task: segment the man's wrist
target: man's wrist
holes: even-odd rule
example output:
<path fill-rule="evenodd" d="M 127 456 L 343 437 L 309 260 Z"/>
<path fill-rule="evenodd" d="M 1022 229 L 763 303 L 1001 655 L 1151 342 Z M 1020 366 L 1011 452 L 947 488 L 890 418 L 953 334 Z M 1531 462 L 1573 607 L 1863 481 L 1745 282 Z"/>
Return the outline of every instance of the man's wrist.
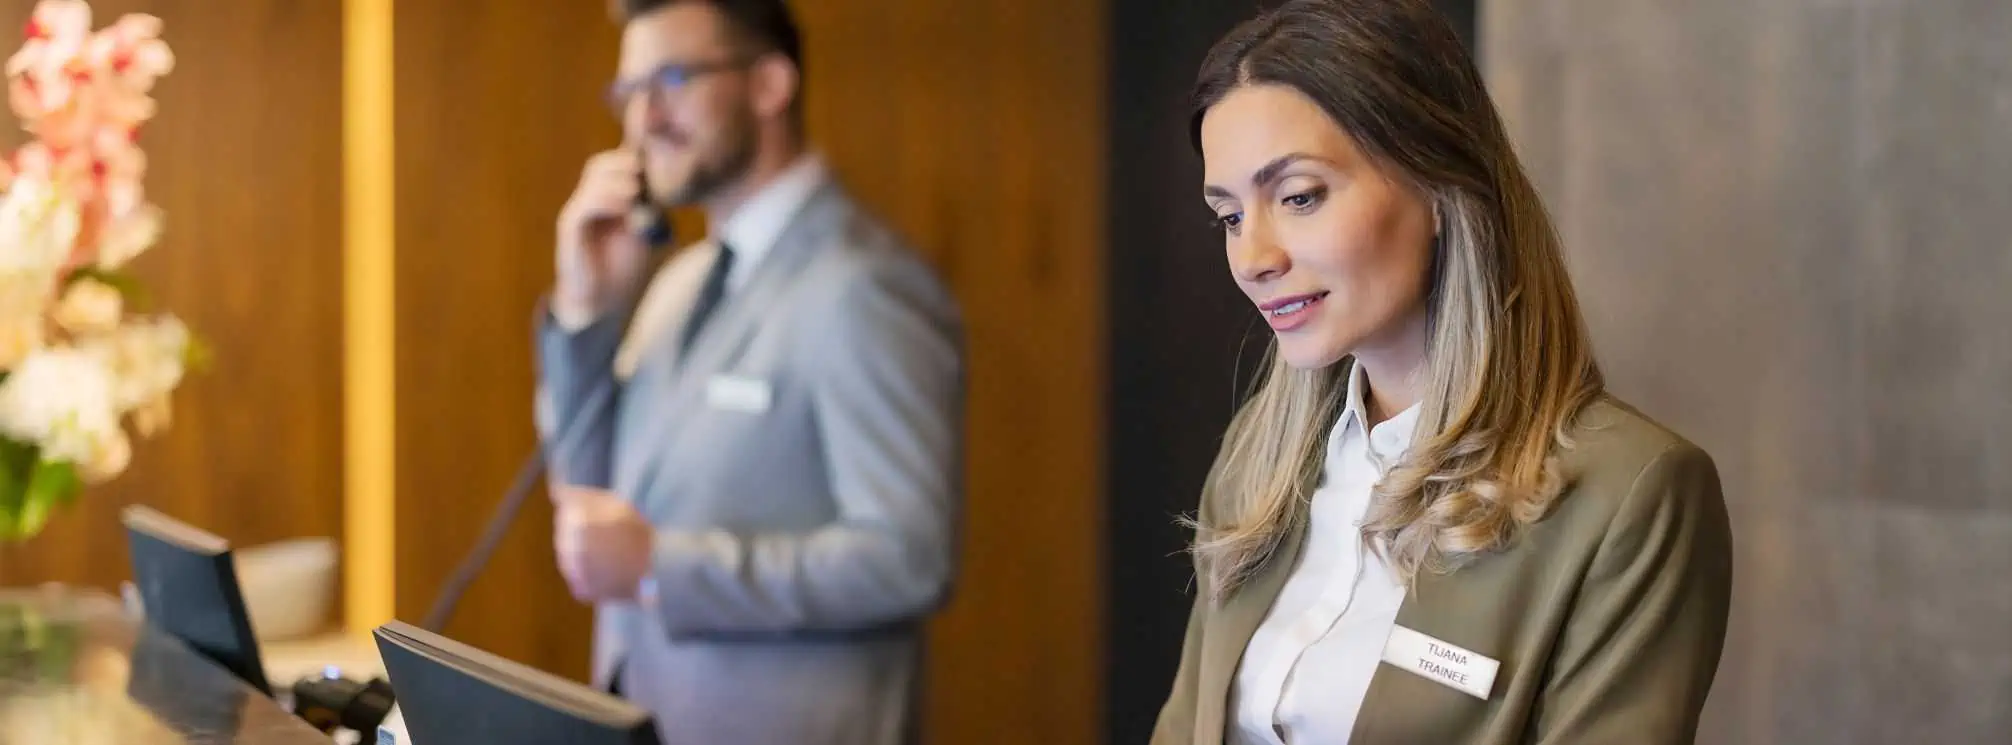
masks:
<path fill-rule="evenodd" d="M 586 299 L 584 294 L 561 287 L 555 289 L 547 308 L 553 319 L 561 329 L 571 332 L 583 329 L 597 320 L 601 313 L 598 304 Z"/>
<path fill-rule="evenodd" d="M 638 603 L 647 606 L 654 606 L 658 599 L 658 584 L 655 570 L 657 559 L 657 551 L 660 540 L 659 536 L 653 532 L 646 557 L 648 563 L 636 585 L 636 599 Z"/>

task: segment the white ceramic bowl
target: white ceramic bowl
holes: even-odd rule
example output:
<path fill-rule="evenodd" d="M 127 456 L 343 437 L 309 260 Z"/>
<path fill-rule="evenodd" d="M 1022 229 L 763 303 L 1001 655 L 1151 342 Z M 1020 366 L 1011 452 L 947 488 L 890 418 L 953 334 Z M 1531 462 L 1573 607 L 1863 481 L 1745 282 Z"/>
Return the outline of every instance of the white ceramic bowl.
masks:
<path fill-rule="evenodd" d="M 301 538 L 234 550 L 236 569 L 256 636 L 262 640 L 295 639 L 315 634 L 330 627 L 335 599 L 338 549 L 331 538 Z"/>

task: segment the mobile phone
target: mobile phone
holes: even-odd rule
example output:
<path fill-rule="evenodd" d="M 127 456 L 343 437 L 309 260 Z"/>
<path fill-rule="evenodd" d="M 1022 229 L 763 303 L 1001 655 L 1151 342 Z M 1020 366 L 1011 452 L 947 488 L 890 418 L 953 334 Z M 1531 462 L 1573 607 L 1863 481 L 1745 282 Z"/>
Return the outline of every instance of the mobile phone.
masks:
<path fill-rule="evenodd" d="M 639 236 L 650 249 L 660 249 L 669 245 L 672 237 L 672 226 L 662 210 L 651 197 L 649 183 L 642 169 L 637 170 L 638 189 L 635 203 L 632 209 L 633 224 L 637 226 Z"/>

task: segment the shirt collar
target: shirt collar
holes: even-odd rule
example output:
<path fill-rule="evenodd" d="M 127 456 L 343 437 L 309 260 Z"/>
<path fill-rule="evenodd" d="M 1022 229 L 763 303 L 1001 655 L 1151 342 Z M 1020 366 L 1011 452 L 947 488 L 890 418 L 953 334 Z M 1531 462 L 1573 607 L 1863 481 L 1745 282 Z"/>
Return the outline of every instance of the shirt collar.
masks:
<path fill-rule="evenodd" d="M 1421 405 L 1416 403 L 1373 428 L 1365 427 L 1368 420 L 1365 397 L 1366 374 L 1359 364 L 1351 362 L 1344 412 L 1336 429 L 1343 430 L 1350 426 L 1364 427 L 1369 452 L 1372 457 L 1391 464 L 1409 447 L 1416 427 Z"/>
<path fill-rule="evenodd" d="M 753 274 L 753 270 L 778 242 L 794 217 L 827 178 L 821 158 L 811 153 L 805 153 L 739 207 L 716 234 L 734 250 L 734 263 L 728 277 L 728 289 L 739 289 Z"/>

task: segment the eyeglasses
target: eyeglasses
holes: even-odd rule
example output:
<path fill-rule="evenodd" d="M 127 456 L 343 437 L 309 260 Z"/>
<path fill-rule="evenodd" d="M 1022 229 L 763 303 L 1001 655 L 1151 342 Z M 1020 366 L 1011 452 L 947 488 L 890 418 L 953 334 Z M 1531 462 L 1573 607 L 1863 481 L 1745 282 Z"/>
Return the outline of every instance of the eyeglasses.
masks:
<path fill-rule="evenodd" d="M 675 92 L 699 77 L 711 74 L 744 68 L 752 63 L 753 59 L 738 58 L 723 61 L 665 64 L 644 75 L 612 83 L 604 95 L 606 104 L 615 117 L 620 118 L 635 95 L 642 93 L 650 96 L 652 105 L 660 104 L 660 97 Z"/>

